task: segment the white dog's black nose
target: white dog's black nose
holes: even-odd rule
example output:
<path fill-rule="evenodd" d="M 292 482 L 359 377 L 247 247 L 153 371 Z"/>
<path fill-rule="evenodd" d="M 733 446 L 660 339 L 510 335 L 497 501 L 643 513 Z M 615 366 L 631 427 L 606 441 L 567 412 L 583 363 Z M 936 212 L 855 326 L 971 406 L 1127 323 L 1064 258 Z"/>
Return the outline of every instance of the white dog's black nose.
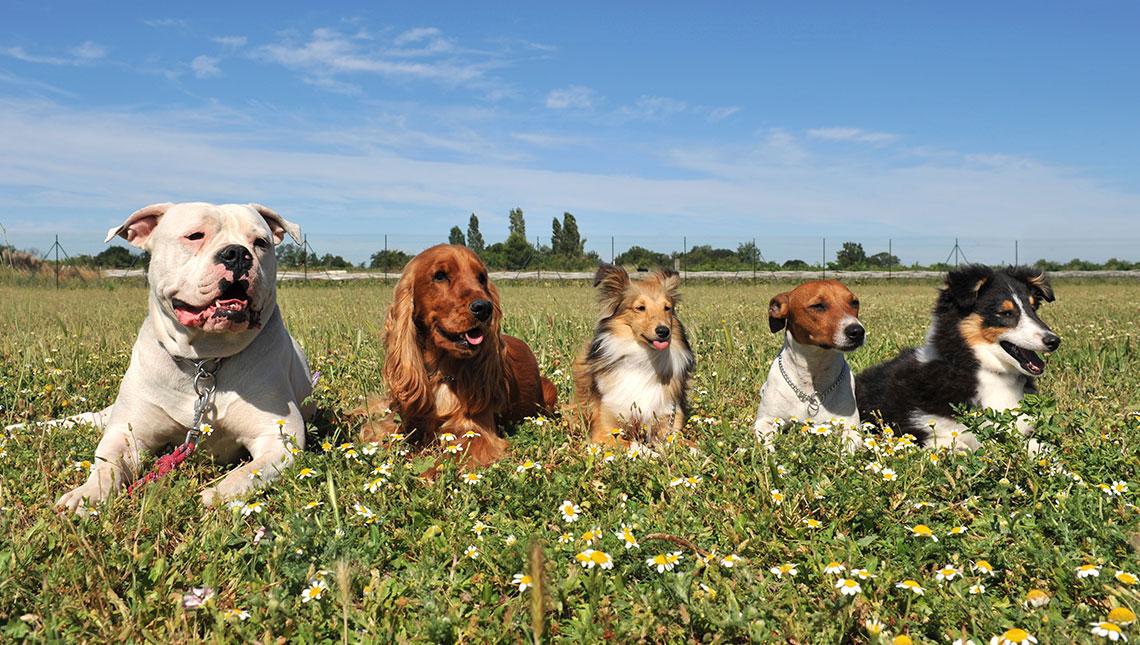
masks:
<path fill-rule="evenodd" d="M 1049 352 L 1055 351 L 1061 343 L 1060 337 L 1052 333 L 1046 333 L 1043 338 L 1042 341 Z"/>
<path fill-rule="evenodd" d="M 231 271 L 235 279 L 240 276 L 244 276 L 252 266 L 252 255 L 246 247 L 237 244 L 233 244 L 222 248 L 216 255 L 215 259 L 227 269 Z"/>
<path fill-rule="evenodd" d="M 658 325 L 655 329 L 656 337 L 661 340 L 665 340 L 669 338 L 670 334 L 670 327 L 663 325 Z"/>
<path fill-rule="evenodd" d="M 848 340 L 854 343 L 862 343 L 865 337 L 865 328 L 859 324 L 849 324 L 844 330 L 844 334 Z"/>
<path fill-rule="evenodd" d="M 493 309 L 492 303 L 486 300 L 478 299 L 471 302 L 469 306 L 471 312 L 480 322 L 486 322 L 491 316 Z"/>

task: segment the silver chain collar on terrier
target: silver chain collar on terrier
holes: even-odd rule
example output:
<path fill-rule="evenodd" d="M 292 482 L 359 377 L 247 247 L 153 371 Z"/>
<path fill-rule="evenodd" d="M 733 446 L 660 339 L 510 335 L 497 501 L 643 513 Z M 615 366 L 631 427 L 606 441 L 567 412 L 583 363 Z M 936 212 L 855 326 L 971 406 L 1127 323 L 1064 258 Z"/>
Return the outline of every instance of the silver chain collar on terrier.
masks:
<path fill-rule="evenodd" d="M 798 388 L 791 380 L 784 367 L 782 360 L 782 350 L 777 357 L 778 367 L 786 383 L 793 391 L 799 400 L 808 406 L 809 417 L 813 417 L 819 412 L 823 399 L 833 391 L 835 390 L 842 380 L 849 366 L 845 365 L 836 381 L 827 388 L 821 392 L 817 391 L 809 395 Z"/>

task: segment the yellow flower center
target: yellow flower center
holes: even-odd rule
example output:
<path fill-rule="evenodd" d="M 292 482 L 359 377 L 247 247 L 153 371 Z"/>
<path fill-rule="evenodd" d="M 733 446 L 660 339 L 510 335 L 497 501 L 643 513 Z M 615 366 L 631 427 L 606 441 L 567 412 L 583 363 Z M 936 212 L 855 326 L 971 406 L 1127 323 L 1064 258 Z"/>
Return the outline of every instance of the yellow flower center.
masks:
<path fill-rule="evenodd" d="M 1028 632 L 1019 628 L 1012 628 L 1003 633 L 1002 639 L 1016 643 L 1020 643 L 1026 640 L 1029 636 Z"/>

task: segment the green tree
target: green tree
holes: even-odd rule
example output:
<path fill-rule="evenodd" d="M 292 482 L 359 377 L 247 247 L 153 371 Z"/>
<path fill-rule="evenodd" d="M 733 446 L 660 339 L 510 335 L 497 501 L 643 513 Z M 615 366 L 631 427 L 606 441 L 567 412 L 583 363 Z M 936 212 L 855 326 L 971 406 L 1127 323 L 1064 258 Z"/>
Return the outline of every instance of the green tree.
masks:
<path fill-rule="evenodd" d="M 575 258 L 583 256 L 585 240 L 581 238 L 575 217 L 570 212 L 564 212 L 561 228 L 561 235 L 558 242 L 552 241 L 553 253 L 568 257 Z"/>
<path fill-rule="evenodd" d="M 408 254 L 399 250 L 382 250 L 373 254 L 370 259 L 370 268 L 375 269 L 384 269 L 388 272 L 400 272 L 404 267 L 413 257 Z"/>
<path fill-rule="evenodd" d="M 740 262 L 747 267 L 756 266 L 761 260 L 761 254 L 759 249 L 754 242 L 751 241 L 739 244 L 736 254 Z"/>
<path fill-rule="evenodd" d="M 854 242 L 844 242 L 841 247 L 836 256 L 836 266 L 841 269 L 858 267 L 867 263 L 867 256 L 861 244 Z"/>
<path fill-rule="evenodd" d="M 466 246 L 466 240 L 463 231 L 457 226 L 453 226 L 450 231 L 449 238 L 449 244 L 455 245 Z"/>
<path fill-rule="evenodd" d="M 672 268 L 672 262 L 670 256 L 635 245 L 618 255 L 614 260 L 615 264 L 622 266 L 631 266 L 637 268 L 651 269 L 664 267 L 667 268 Z"/>
<path fill-rule="evenodd" d="M 885 268 L 899 265 L 899 258 L 886 252 L 880 252 L 868 257 L 867 260 L 867 264 L 872 267 L 879 268 Z"/>
<path fill-rule="evenodd" d="M 554 254 L 560 254 L 563 243 L 563 227 L 557 216 L 551 220 L 552 222 L 551 249 Z"/>
<path fill-rule="evenodd" d="M 524 215 L 522 209 L 517 207 L 510 210 L 509 215 L 509 233 L 508 238 L 516 235 L 526 240 L 526 228 Z"/>
<path fill-rule="evenodd" d="M 467 229 L 466 240 L 467 246 L 474 251 L 481 254 L 485 249 L 485 242 L 479 228 L 479 221 L 474 212 L 470 216 Z"/>

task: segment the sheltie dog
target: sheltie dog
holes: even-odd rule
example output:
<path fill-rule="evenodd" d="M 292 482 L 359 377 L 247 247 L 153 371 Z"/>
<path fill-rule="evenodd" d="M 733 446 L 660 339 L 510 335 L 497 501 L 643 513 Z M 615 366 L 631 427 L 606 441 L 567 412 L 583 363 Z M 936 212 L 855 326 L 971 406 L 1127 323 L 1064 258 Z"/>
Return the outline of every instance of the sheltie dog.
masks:
<path fill-rule="evenodd" d="M 924 347 L 905 350 L 894 359 L 865 370 L 856 377 L 856 398 L 862 420 L 880 419 L 898 432 L 911 434 L 926 446 L 974 450 L 979 446 L 976 437 L 954 418 L 954 405 L 966 405 L 999 410 L 1016 409 L 1026 392 L 1036 392 L 1034 378 L 1043 375 L 1046 365 L 1037 352 L 1053 352 L 1062 341 L 1036 314 L 1041 303 L 1054 301 L 1053 291 L 1043 272 L 1027 267 L 1010 267 L 997 271 L 985 266 L 971 265 L 950 271 L 937 300 Z M 1024 436 L 1033 431 L 1025 418 L 1016 423 Z"/>
<path fill-rule="evenodd" d="M 601 311 L 595 332 L 574 363 L 576 400 L 588 416 L 590 441 L 626 443 L 633 441 L 651 444 L 683 429 L 687 413 L 686 392 L 695 361 L 688 343 L 684 327 L 676 314 L 680 276 L 673 270 L 660 270 L 634 282 L 622 267 L 603 265 L 597 271 L 595 281 Z"/>

